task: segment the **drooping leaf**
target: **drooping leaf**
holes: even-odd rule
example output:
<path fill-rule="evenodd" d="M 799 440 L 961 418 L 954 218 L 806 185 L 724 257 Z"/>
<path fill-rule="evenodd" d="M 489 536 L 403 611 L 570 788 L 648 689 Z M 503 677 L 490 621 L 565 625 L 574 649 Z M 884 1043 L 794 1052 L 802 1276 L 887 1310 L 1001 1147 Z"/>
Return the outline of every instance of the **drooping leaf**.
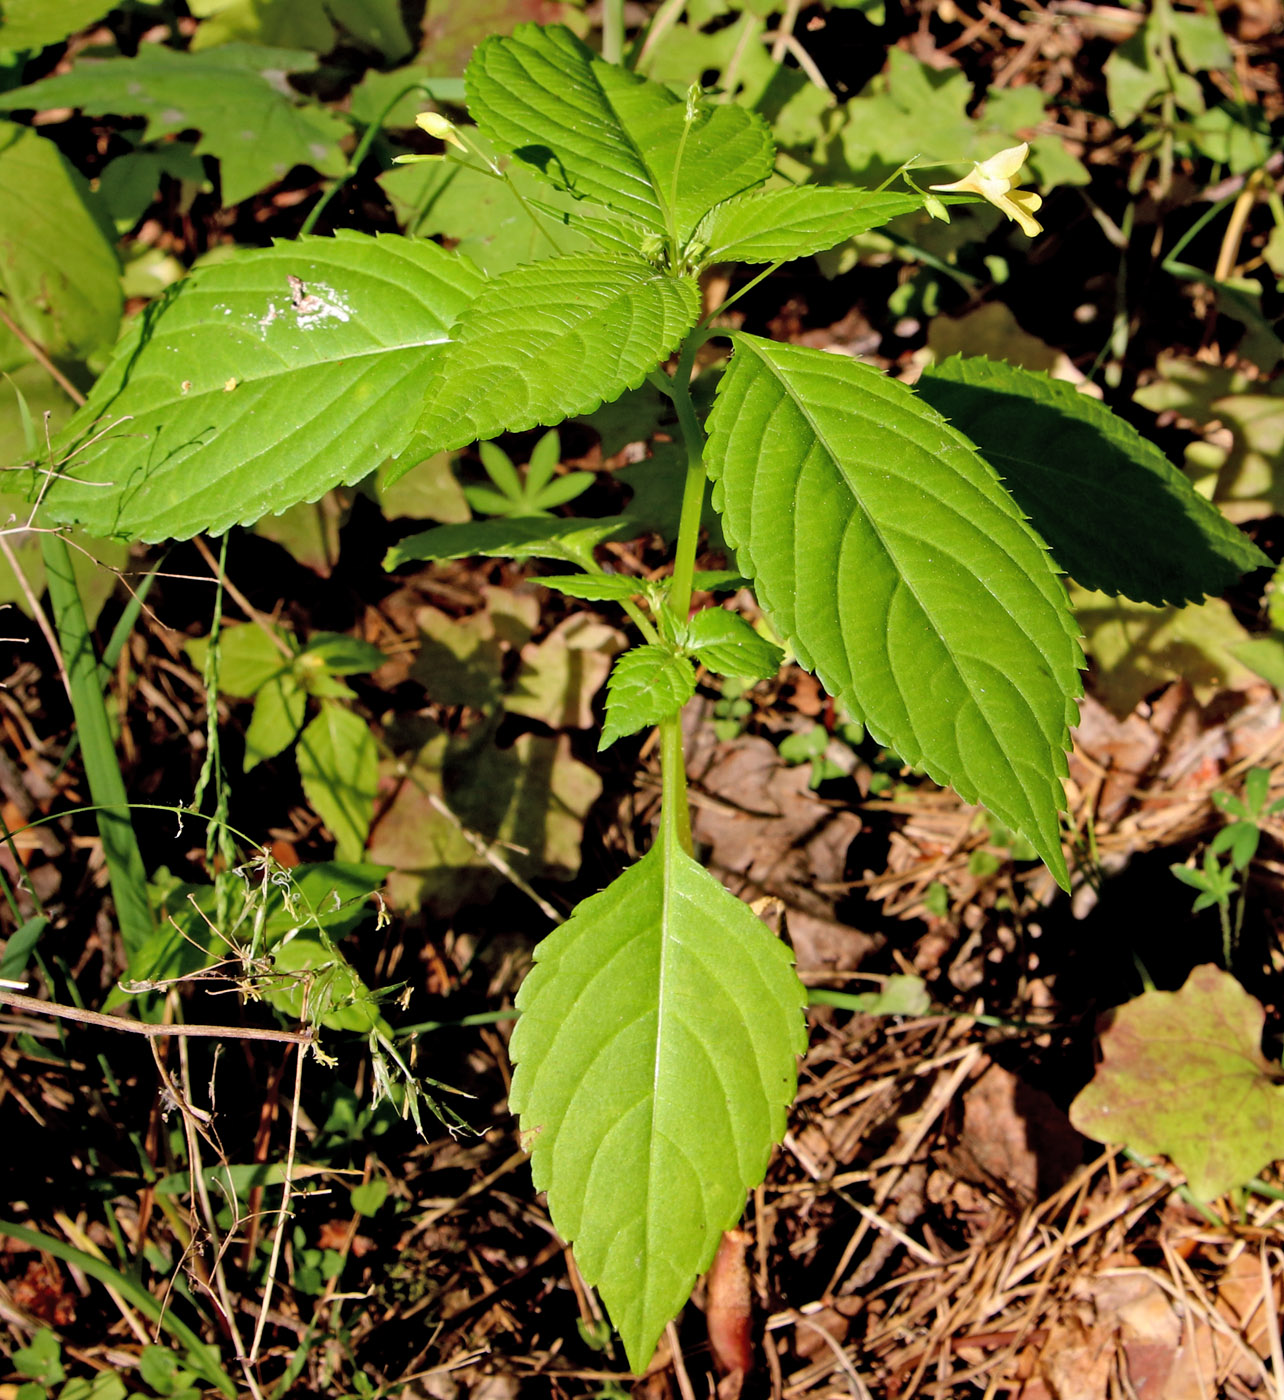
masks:
<path fill-rule="evenodd" d="M 688 624 L 687 643 L 701 662 L 717 674 L 752 680 L 767 679 L 776 675 L 783 661 L 784 651 L 761 635 L 741 617 L 722 608 L 708 608 L 695 615 Z"/>
<path fill-rule="evenodd" d="M 726 532 L 775 629 L 850 714 L 904 759 L 954 787 L 966 801 L 982 802 L 1009 827 L 1027 837 L 1060 881 L 1067 881 L 1058 823 L 1069 724 L 1075 719 L 1081 659 L 1066 595 L 1043 546 L 989 467 L 966 440 L 902 384 L 843 356 L 736 335 L 736 351 L 711 416 L 708 459 Z"/>
<path fill-rule="evenodd" d="M 1179 992 L 1151 991 L 1114 1010 L 1112 1023 L 1101 1035 L 1102 1061 L 1091 1083 L 1077 1096 L 1069 1112 L 1075 1128 L 1099 1142 L 1123 1142 L 1139 1153 L 1168 1155 L 1187 1176 L 1190 1189 L 1200 1200 L 1210 1200 L 1250 1181 L 1261 1169 L 1284 1153 L 1284 1070 L 1262 1054 L 1264 1008 L 1232 976 L 1211 965 L 1197 966 Z"/>
<path fill-rule="evenodd" d="M 428 387 L 413 449 L 422 456 L 497 436 L 500 432 L 552 425 L 569 416 L 594 410 L 600 403 L 638 385 L 678 344 L 699 315 L 699 292 L 693 279 L 668 277 L 644 263 L 592 255 L 577 255 L 518 267 L 487 284 L 453 329 L 454 343 Z"/>
<path fill-rule="evenodd" d="M 323 703 L 319 714 L 300 735 L 297 751 L 299 772 L 307 799 L 335 838 L 337 860 L 359 861 L 371 824 L 376 796 L 378 755 L 368 724 L 352 711 L 333 703 Z"/>
<path fill-rule="evenodd" d="M 605 720 L 598 747 L 600 752 L 619 739 L 675 715 L 691 697 L 695 688 L 695 672 L 689 660 L 660 645 L 648 644 L 632 649 L 616 661 L 608 685 Z"/>
<path fill-rule="evenodd" d="M 119 0 L 5 0 L 0 16 L 0 50 L 39 49 L 62 40 L 106 15 Z"/>
<path fill-rule="evenodd" d="M 292 743 L 300 733 L 306 716 L 307 694 L 289 670 L 282 670 L 257 689 L 253 712 L 245 736 L 244 771 L 248 772 L 260 763 L 276 756 Z"/>
<path fill-rule="evenodd" d="M 637 579 L 625 576 L 601 576 L 585 574 L 541 576 L 537 581 L 543 586 L 568 596 L 591 601 L 627 601 L 645 591 L 645 584 Z"/>
<path fill-rule="evenodd" d="M 921 375 L 917 392 L 978 447 L 1047 544 L 1058 565 L 1085 587 L 1154 604 L 1191 601 L 1220 592 L 1247 570 L 1268 564 L 1266 556 L 1202 497 L 1156 447 L 1099 401 L 1079 393 L 1069 383 L 990 359 L 954 357 Z"/>
<path fill-rule="evenodd" d="M 607 517 L 599 520 L 565 519 L 546 517 L 512 517 L 436 527 L 408 537 L 390 548 L 384 560 L 385 568 L 391 570 L 407 562 L 495 556 L 516 559 L 545 558 L 577 563 L 584 552 L 620 530 L 624 522 L 620 517 Z"/>
<path fill-rule="evenodd" d="M 752 193 L 724 203 L 714 210 L 700 233 L 709 250 L 701 258 L 706 265 L 723 262 L 761 263 L 786 261 L 824 250 L 921 207 L 921 195 L 821 187 L 805 187 Z"/>
<path fill-rule="evenodd" d="M 521 1014 L 511 1045 L 515 1069 L 510 1100 L 531 1153 L 535 1185 L 546 1192 L 556 1230 L 572 1244 L 584 1278 L 599 1289 L 636 1373 L 644 1371 L 660 1332 L 685 1301 L 698 1274 L 710 1265 L 721 1234 L 739 1218 L 747 1191 L 763 1179 L 772 1145 L 781 1138 L 805 1036 L 801 1011 L 807 997 L 792 968 L 788 949 L 663 830 L 652 850 L 537 947 L 534 966 L 517 997 Z"/>
<path fill-rule="evenodd" d="M 123 304 L 114 231 L 86 181 L 64 158 L 55 144 L 31 129 L 0 120 L 0 287 L 8 314 L 43 350 L 56 358 L 81 358 L 114 340 Z"/>
<path fill-rule="evenodd" d="M 222 530 L 318 497 L 336 484 L 356 482 L 405 445 L 435 360 L 454 320 L 483 283 L 473 266 L 432 244 L 344 232 L 333 238 L 311 238 L 241 253 L 193 273 L 167 301 L 143 312 L 85 405 L 57 441 L 58 458 L 76 452 L 45 496 L 44 510 L 56 520 L 84 521 L 94 533 L 156 540 Z M 86 440 L 111 424 L 117 425 L 93 442 Z"/>
<path fill-rule="evenodd" d="M 332 177 L 342 174 L 346 162 L 340 144 L 349 129 L 345 122 L 321 106 L 307 103 L 286 82 L 285 74 L 311 72 L 318 67 L 315 55 L 301 50 L 269 48 L 237 42 L 193 55 L 156 44 L 142 44 L 136 57 L 81 61 L 72 70 L 0 95 L 0 110 L 76 108 L 92 115 L 146 116 L 148 142 L 194 128 L 202 133 L 196 153 L 219 158 L 223 205 L 232 206 L 283 177 L 298 164 Z"/>
<path fill-rule="evenodd" d="M 734 104 L 716 105 L 688 116 L 687 106 L 665 86 L 640 78 L 597 57 L 564 26 L 521 25 L 509 36 L 495 36 L 479 45 L 467 71 L 468 110 L 485 135 L 503 149 L 510 150 L 558 188 L 621 213 L 658 235 L 668 235 L 684 245 L 702 215 L 719 202 L 763 182 L 771 172 L 775 152 L 763 121 L 745 108 Z"/>

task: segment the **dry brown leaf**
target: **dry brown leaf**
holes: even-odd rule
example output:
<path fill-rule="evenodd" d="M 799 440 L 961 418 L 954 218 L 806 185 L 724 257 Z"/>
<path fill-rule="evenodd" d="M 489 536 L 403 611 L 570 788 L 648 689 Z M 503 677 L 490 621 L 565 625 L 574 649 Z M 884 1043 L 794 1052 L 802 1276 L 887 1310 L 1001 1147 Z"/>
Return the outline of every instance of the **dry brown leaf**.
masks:
<path fill-rule="evenodd" d="M 711 1353 L 718 1371 L 729 1381 L 738 1373 L 741 1383 L 752 1367 L 753 1355 L 751 1330 L 752 1314 L 752 1286 L 745 1252 L 752 1239 L 747 1232 L 735 1229 L 724 1232 L 712 1265 L 706 1277 L 706 1295 L 705 1310 Z M 739 1394 L 739 1384 L 728 1388 L 733 1396 Z"/>

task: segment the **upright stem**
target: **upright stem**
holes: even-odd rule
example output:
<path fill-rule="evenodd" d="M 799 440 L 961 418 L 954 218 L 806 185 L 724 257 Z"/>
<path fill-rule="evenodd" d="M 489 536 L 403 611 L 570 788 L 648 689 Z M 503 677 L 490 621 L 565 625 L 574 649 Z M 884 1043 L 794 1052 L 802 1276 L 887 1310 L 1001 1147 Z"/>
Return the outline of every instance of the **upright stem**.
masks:
<path fill-rule="evenodd" d="M 661 750 L 662 784 L 662 801 L 660 827 L 660 841 L 674 841 L 688 856 L 694 853 L 687 796 L 681 713 L 661 722 L 659 727 Z"/>
<path fill-rule="evenodd" d="M 676 410 L 687 455 L 687 467 L 668 606 L 678 624 L 685 625 L 690 608 L 694 570 L 706 480 L 703 457 L 704 437 L 690 392 L 691 373 L 697 351 L 708 337 L 698 332 L 687 338 L 669 388 Z M 661 839 L 675 841 L 689 856 L 694 852 L 687 799 L 681 720 L 680 713 L 660 723 L 662 783 Z"/>
<path fill-rule="evenodd" d="M 603 0 L 602 21 L 602 56 L 608 63 L 619 64 L 623 53 L 624 28 L 623 0 Z"/>
<path fill-rule="evenodd" d="M 693 574 L 703 507 L 706 476 L 703 458 L 704 434 L 697 417 L 690 391 L 690 379 L 696 353 L 707 337 L 695 333 L 684 345 L 670 388 L 685 446 L 687 459 L 678 536 L 675 551 L 674 570 L 669 593 L 669 608 L 679 622 L 685 624 L 690 608 Z"/>

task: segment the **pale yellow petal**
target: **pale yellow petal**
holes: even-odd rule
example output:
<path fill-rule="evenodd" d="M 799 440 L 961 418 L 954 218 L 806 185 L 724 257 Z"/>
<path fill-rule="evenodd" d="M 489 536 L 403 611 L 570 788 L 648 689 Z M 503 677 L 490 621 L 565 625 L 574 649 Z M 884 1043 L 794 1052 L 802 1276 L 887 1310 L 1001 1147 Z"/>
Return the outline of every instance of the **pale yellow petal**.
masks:
<path fill-rule="evenodd" d="M 978 163 L 977 169 L 984 177 L 1008 182 L 1010 186 L 1028 157 L 1028 142 L 1001 151 L 984 161 Z"/>

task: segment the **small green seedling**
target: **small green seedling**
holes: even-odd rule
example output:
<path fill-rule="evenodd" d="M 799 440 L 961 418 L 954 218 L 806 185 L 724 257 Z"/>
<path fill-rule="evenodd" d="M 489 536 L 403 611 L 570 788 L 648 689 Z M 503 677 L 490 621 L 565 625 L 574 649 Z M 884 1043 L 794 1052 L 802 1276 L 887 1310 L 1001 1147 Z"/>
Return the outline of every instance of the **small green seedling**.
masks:
<path fill-rule="evenodd" d="M 483 486 L 464 486 L 464 494 L 470 506 L 481 514 L 505 518 L 549 516 L 554 508 L 567 504 L 583 493 L 593 483 L 592 473 L 576 470 L 559 477 L 553 476 L 560 459 L 560 440 L 556 430 L 551 430 L 540 438 L 533 451 L 525 473 L 520 473 L 506 452 L 494 442 L 483 442 L 479 448 L 480 458 L 494 489 Z"/>

